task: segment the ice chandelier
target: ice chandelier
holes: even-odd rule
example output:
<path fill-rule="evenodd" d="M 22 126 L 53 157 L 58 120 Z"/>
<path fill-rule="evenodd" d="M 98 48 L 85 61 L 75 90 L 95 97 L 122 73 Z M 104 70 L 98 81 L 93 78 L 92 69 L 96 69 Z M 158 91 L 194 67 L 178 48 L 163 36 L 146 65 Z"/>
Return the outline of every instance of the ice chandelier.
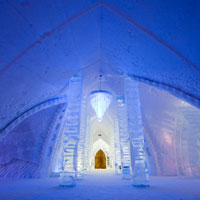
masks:
<path fill-rule="evenodd" d="M 103 116 L 110 104 L 112 100 L 112 96 L 109 92 L 102 90 L 101 89 L 101 81 L 102 75 L 99 76 L 100 82 L 100 90 L 97 90 L 90 93 L 89 98 L 90 103 L 92 107 L 95 111 L 99 122 L 101 122 L 103 118 Z"/>

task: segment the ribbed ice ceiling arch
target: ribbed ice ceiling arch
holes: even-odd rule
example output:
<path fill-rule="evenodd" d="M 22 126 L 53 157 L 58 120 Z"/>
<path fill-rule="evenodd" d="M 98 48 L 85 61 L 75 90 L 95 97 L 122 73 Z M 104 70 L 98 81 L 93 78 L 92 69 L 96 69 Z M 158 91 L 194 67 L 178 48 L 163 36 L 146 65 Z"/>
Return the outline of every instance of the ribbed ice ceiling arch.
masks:
<path fill-rule="evenodd" d="M 0 72 L 0 89 L 1 95 L 0 100 L 1 106 L 0 110 L 1 116 L 0 120 L 2 128 L 13 119 L 30 108 L 39 103 L 52 98 L 64 96 L 66 94 L 68 79 L 75 73 L 83 68 L 90 67 L 99 70 L 99 66 L 103 63 L 106 63 L 106 67 L 114 69 L 115 73 L 124 74 L 131 76 L 137 80 L 147 83 L 168 91 L 173 94 L 199 107 L 200 103 L 200 58 L 199 54 L 200 50 L 199 44 L 200 24 L 199 26 L 200 15 L 199 13 L 200 3 L 194 0 L 190 1 L 185 1 L 181 3 L 177 0 L 172 2 L 144 1 L 139 2 L 134 0 L 122 1 L 106 0 L 102 1 L 94 0 L 83 1 L 79 0 L 73 1 L 44 1 L 36 2 L 31 0 L 27 0 L 25 4 L 17 1 L 1 1 L 0 12 L 1 21 L 0 22 L 1 30 L 0 37 L 1 41 L 0 50 L 1 55 Z"/>

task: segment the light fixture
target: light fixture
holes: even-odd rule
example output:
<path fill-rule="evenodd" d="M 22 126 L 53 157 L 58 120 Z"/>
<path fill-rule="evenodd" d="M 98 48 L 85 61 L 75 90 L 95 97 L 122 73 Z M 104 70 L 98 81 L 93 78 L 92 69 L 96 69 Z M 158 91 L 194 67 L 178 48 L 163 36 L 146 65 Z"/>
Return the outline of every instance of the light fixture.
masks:
<path fill-rule="evenodd" d="M 102 90 L 101 89 L 101 81 L 102 75 L 99 76 L 100 82 L 100 90 L 97 90 L 90 93 L 89 98 L 90 103 L 92 107 L 96 113 L 97 117 L 99 122 L 101 122 L 103 118 L 103 116 L 110 104 L 112 100 L 112 96 L 109 92 Z"/>

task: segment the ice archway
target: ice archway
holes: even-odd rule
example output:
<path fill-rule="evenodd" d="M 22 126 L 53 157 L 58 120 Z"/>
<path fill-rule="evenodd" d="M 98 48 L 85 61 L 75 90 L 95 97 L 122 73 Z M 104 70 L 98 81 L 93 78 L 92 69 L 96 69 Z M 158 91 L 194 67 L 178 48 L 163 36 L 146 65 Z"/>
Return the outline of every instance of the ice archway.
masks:
<path fill-rule="evenodd" d="M 90 160 L 92 169 L 96 168 L 95 167 L 94 162 L 95 164 L 95 157 L 98 151 L 101 150 L 105 153 L 106 157 L 106 158 L 109 157 L 109 147 L 107 143 L 101 139 L 99 139 L 93 144 L 92 151 L 92 152 Z M 108 164 L 107 167 L 108 168 L 109 168 Z M 105 160 L 107 161 L 107 159 Z"/>

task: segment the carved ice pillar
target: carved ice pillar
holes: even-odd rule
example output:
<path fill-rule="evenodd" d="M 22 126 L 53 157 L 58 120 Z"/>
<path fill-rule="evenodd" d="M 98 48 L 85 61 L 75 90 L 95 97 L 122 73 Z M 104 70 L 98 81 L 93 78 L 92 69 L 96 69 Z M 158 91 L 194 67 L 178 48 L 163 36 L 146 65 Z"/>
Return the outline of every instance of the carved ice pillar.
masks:
<path fill-rule="evenodd" d="M 86 130 L 87 114 L 87 100 L 85 96 L 82 100 L 81 113 L 80 131 L 80 138 L 78 146 L 78 160 L 77 167 L 78 173 L 77 175 L 79 179 L 83 178 L 83 174 L 84 175 L 86 171 L 85 166 L 85 152 L 86 136 Z"/>
<path fill-rule="evenodd" d="M 121 162 L 121 157 L 120 144 L 119 131 L 118 120 L 116 116 L 114 118 L 114 141 L 115 157 L 115 173 L 117 174 L 121 174 L 121 168 L 120 170 Z"/>
<path fill-rule="evenodd" d="M 65 122 L 63 132 L 63 139 L 62 137 L 63 143 L 62 142 L 63 148 L 63 164 L 61 176 L 60 175 L 61 181 L 60 186 L 68 187 L 73 186 L 75 186 L 75 181 L 77 177 L 77 155 L 78 143 L 80 135 L 80 118 L 81 106 L 82 88 L 82 84 L 81 75 L 77 74 L 79 75 L 75 75 L 70 79 L 69 83 L 68 104 L 65 117 Z"/>
<path fill-rule="evenodd" d="M 91 142 L 91 138 L 90 131 L 91 127 L 90 120 L 91 116 L 90 118 L 90 113 L 87 113 L 86 122 L 86 133 L 85 142 L 84 159 L 85 157 L 84 162 L 84 169 L 86 169 L 86 172 L 90 170 L 91 168 L 90 161 L 91 147 L 92 149 Z"/>
<path fill-rule="evenodd" d="M 130 137 L 131 145 L 131 154 L 133 175 L 132 176 L 132 182 L 133 186 L 138 187 L 148 187 L 149 185 L 149 177 L 147 168 L 145 155 L 144 148 L 144 135 L 143 128 L 141 111 L 139 95 L 138 87 L 138 83 L 130 78 L 128 76 L 125 80 L 125 91 L 127 108 L 128 120 L 128 129 Z"/>
<path fill-rule="evenodd" d="M 110 148 L 109 152 L 110 150 L 109 156 L 109 160 L 108 159 L 107 157 L 107 162 L 108 164 L 108 160 L 109 162 L 109 165 L 108 165 L 110 169 L 114 170 L 115 168 L 115 157 L 116 153 L 115 148 L 115 141 L 114 139 L 115 137 L 113 133 L 114 129 L 114 125 L 114 123 L 112 127 L 113 127 L 112 129 L 111 127 L 109 131 L 111 133 L 110 136 Z"/>
<path fill-rule="evenodd" d="M 124 179 L 130 179 L 130 169 L 131 165 L 130 158 L 130 140 L 128 131 L 127 116 L 126 107 L 124 102 L 124 98 L 118 98 L 117 101 L 118 120 L 119 130 L 120 143 L 121 155 L 121 165 L 122 175 Z"/>

